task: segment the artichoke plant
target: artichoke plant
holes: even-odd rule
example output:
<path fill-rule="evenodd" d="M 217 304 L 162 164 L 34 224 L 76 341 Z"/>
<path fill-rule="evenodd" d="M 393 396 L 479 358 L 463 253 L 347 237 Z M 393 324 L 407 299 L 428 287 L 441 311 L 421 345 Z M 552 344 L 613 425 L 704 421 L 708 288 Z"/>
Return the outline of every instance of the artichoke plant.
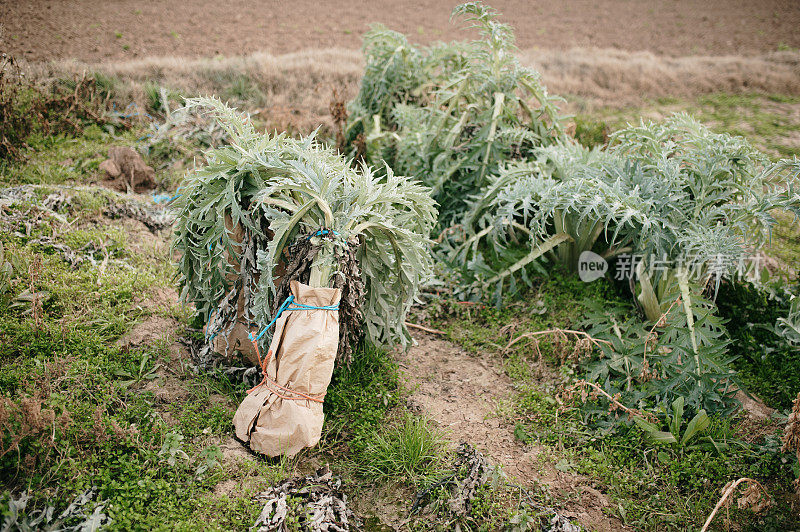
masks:
<path fill-rule="evenodd" d="M 403 35 L 380 27 L 373 28 L 365 37 L 366 68 L 359 93 L 348 107 L 349 117 L 345 137 L 355 153 L 374 163 L 384 160 L 397 172 L 417 178 L 433 189 L 434 197 L 441 205 L 440 227 L 448 227 L 466 208 L 466 198 L 479 192 L 505 161 L 527 158 L 536 147 L 551 144 L 564 136 L 556 103 L 560 99 L 549 95 L 537 72 L 521 66 L 515 54 L 513 33 L 510 26 L 495 21 L 496 13 L 478 1 L 456 6 L 452 15 L 463 17 L 477 28 L 482 38 L 474 42 L 442 44 L 423 49 L 412 47 Z"/>
<path fill-rule="evenodd" d="M 636 255 L 636 296 L 648 318 L 656 322 L 674 298 L 666 297 L 694 283 L 703 286 L 735 271 L 747 255 L 768 241 L 776 209 L 800 215 L 800 162 L 785 160 L 772 163 L 740 137 L 713 133 L 685 114 L 677 114 L 660 123 L 650 122 L 625 128 L 612 135 L 607 150 L 589 150 L 571 142 L 538 149 L 530 161 L 507 164 L 474 202 L 466 220 L 471 236 L 457 248 L 460 264 L 485 263 L 477 255 L 488 252 L 497 257 L 496 250 L 525 241 L 532 250 L 557 237 L 564 239 L 551 255 L 569 269 L 576 269 L 581 252 L 591 250 L 608 259 L 623 252 Z M 497 276 L 512 269 L 516 264 L 493 261 L 491 265 Z"/>
<path fill-rule="evenodd" d="M 225 322 L 239 318 L 225 309 L 243 295 L 245 317 L 254 330 L 263 328 L 272 318 L 281 302 L 279 292 L 289 276 L 315 286 L 350 286 L 350 298 L 345 288 L 340 312 L 361 323 L 352 326 L 363 330 L 368 340 L 379 345 L 409 342 L 404 320 L 421 281 L 427 276 L 431 266 L 428 235 L 437 215 L 430 189 L 412 180 L 394 175 L 388 167 L 379 176 L 367 165 L 356 169 L 336 152 L 320 144 L 313 135 L 300 140 L 281 135 L 259 134 L 248 118 L 213 98 L 188 99 L 187 106 L 207 110 L 230 137 L 230 144 L 209 150 L 205 155 L 207 163 L 188 175 L 175 202 L 179 211 L 175 232 L 174 248 L 180 252 L 178 274 L 184 297 L 193 302 L 206 321 L 218 313 L 225 313 Z"/>

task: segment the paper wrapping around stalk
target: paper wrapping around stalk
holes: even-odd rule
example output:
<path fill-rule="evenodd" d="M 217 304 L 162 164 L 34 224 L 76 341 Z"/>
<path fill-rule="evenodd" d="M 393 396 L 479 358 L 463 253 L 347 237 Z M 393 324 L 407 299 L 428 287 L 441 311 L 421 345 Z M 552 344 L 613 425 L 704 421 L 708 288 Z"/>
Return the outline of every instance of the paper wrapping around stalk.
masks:
<path fill-rule="evenodd" d="M 234 425 L 237 437 L 250 445 L 252 450 L 272 456 L 286 455 L 293 456 L 302 449 L 316 445 L 320 439 L 323 420 L 323 403 L 305 399 L 286 399 L 280 396 L 299 397 L 278 387 L 273 383 L 309 396 L 323 396 L 330 382 L 338 347 L 339 335 L 339 310 L 288 310 L 279 317 L 269 351 L 273 352 L 265 368 L 269 379 L 258 386 L 245 398 L 234 415 Z M 313 306 L 333 306 L 339 303 L 342 290 L 331 288 L 313 288 L 292 280 L 290 287 L 296 303 Z"/>

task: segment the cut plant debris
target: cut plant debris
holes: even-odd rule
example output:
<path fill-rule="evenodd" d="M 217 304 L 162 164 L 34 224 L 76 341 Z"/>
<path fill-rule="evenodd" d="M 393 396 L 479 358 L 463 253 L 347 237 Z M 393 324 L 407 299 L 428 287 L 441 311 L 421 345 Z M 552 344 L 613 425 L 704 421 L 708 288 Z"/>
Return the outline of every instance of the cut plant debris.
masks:
<path fill-rule="evenodd" d="M 342 332 L 357 337 L 362 328 L 368 340 L 377 345 L 407 344 L 410 339 L 403 320 L 423 279 L 430 273 L 431 263 L 427 237 L 438 212 L 426 186 L 387 171 L 380 177 L 367 165 L 354 170 L 347 161 L 312 137 L 299 140 L 282 135 L 258 134 L 249 119 L 215 99 L 189 99 L 189 107 L 206 107 L 230 137 L 230 144 L 205 152 L 208 164 L 191 173 L 181 187 L 175 205 L 179 212 L 175 233 L 175 249 L 180 252 L 179 281 L 187 298 L 209 322 L 209 335 L 230 331 L 238 319 L 244 319 L 251 331 L 262 331 L 288 296 L 289 280 L 297 279 L 314 286 L 342 287 Z M 345 346 L 339 352 L 340 362 L 348 362 L 348 352 Z M 262 349 L 268 344 L 269 332 L 259 343 Z M 244 301 L 244 309 L 237 309 L 237 301 Z"/>

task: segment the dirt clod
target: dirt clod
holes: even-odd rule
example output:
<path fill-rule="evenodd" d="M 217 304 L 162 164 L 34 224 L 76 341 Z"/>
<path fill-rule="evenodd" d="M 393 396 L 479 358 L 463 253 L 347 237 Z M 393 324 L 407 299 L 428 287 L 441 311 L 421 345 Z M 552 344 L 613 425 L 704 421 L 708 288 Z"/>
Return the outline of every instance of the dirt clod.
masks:
<path fill-rule="evenodd" d="M 146 164 L 139 153 L 131 147 L 110 147 L 108 154 L 108 159 L 102 162 L 98 167 L 110 187 L 121 192 L 134 192 L 141 193 L 155 188 L 155 170 Z"/>

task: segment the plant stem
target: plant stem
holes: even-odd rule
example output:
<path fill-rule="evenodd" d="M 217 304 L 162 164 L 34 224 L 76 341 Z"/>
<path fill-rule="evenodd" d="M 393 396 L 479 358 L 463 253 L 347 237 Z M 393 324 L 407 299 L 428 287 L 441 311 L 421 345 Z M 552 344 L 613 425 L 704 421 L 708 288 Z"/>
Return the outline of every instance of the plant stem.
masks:
<path fill-rule="evenodd" d="M 312 263 L 309 280 L 309 285 L 313 287 L 327 287 L 329 283 L 332 274 L 333 260 L 333 244 L 326 240 Z"/>

